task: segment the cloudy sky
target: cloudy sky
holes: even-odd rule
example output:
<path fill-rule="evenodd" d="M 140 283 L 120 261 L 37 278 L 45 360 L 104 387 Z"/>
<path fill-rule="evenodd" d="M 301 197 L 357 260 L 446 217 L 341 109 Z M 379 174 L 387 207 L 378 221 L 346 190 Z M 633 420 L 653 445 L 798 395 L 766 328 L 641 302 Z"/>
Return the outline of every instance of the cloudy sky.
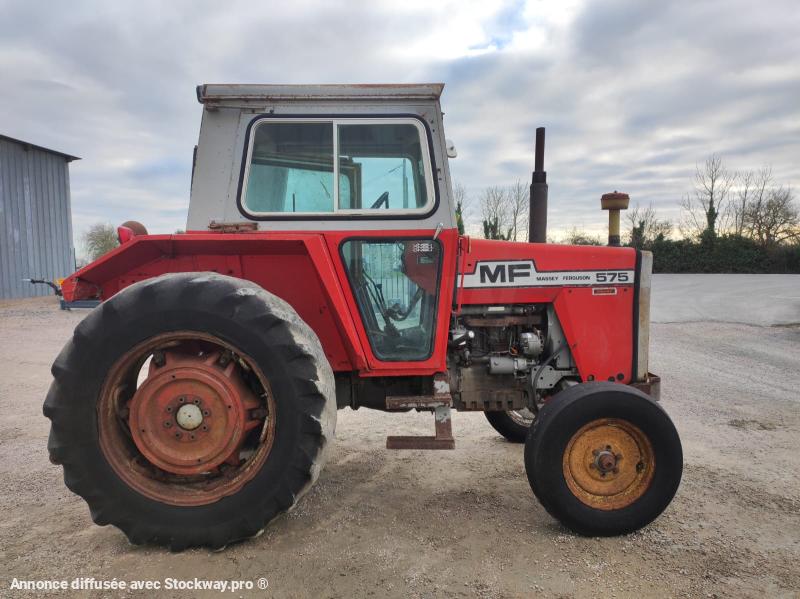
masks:
<path fill-rule="evenodd" d="M 447 135 L 456 142 L 460 156 L 450 164 L 455 178 L 475 197 L 484 186 L 530 180 L 535 127 L 548 127 L 547 169 L 550 186 L 550 221 L 555 232 L 575 226 L 602 232 L 605 217 L 598 209 L 600 194 L 615 189 L 627 191 L 639 204 L 653 203 L 663 217 L 677 218 L 679 198 L 691 189 L 695 163 L 716 151 L 732 169 L 772 165 L 778 183 L 800 186 L 800 8 L 796 0 L 649 1 L 643 0 L 417 1 L 321 2 L 203 2 L 53 2 L 0 0 L 0 133 L 83 157 L 71 166 L 74 224 L 77 237 L 90 223 L 141 219 L 154 232 L 170 232 L 184 226 L 189 194 L 192 148 L 197 139 L 201 109 L 195 98 L 195 84 L 215 82 L 294 83 L 373 82 L 446 82 L 443 104 Z"/>

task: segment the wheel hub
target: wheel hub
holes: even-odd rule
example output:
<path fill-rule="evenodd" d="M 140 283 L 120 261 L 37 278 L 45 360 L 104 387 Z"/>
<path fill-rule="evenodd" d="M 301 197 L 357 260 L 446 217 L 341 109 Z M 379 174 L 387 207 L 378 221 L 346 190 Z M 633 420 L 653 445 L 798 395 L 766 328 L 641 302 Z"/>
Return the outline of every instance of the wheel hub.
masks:
<path fill-rule="evenodd" d="M 134 442 L 141 453 L 152 463 L 166 472 L 181 475 L 195 475 L 210 471 L 226 462 L 235 466 L 239 464 L 239 453 L 247 432 L 260 424 L 259 420 L 250 418 L 250 411 L 260 407 L 258 399 L 241 378 L 236 363 L 223 358 L 220 352 L 198 355 L 165 350 L 159 360 L 151 362 L 149 376 L 135 393 L 130 403 L 130 428 Z"/>
<path fill-rule="evenodd" d="M 564 453 L 562 466 L 565 480 L 572 493 L 585 504 L 597 509 L 607 510 L 620 509 L 632 504 L 649 488 L 653 476 L 655 465 L 654 453 L 650 441 L 640 429 L 627 421 L 619 419 L 599 419 L 585 425 L 574 434 L 568 443 Z"/>
<path fill-rule="evenodd" d="M 618 474 L 617 462 L 622 458 L 622 454 L 614 454 L 611 450 L 611 446 L 607 446 L 607 448 L 602 450 L 594 450 L 595 459 L 589 466 L 598 470 L 602 476 L 611 473 Z"/>
<path fill-rule="evenodd" d="M 195 430 L 203 423 L 203 415 L 201 409 L 195 404 L 185 404 L 179 408 L 176 417 L 178 425 L 185 430 Z"/>

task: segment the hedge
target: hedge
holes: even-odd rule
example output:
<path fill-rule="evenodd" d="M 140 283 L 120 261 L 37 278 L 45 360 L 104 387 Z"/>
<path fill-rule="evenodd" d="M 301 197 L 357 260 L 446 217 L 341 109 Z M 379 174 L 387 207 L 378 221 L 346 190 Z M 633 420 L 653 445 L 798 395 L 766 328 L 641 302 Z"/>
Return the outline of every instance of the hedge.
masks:
<path fill-rule="evenodd" d="M 763 273 L 800 274 L 800 245 L 780 245 L 772 247 L 763 247 L 751 240 L 743 237 L 727 235 L 701 241 L 657 239 L 645 244 L 644 248 L 654 252 L 654 272 L 659 273 Z"/>

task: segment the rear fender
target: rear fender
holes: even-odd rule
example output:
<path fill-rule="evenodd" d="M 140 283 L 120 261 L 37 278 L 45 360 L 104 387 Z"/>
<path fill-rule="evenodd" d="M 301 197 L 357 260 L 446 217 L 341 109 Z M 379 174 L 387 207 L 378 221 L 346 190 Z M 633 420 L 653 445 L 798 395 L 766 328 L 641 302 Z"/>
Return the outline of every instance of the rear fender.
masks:
<path fill-rule="evenodd" d="M 337 371 L 365 369 L 367 363 L 331 257 L 322 236 L 317 234 L 235 234 L 216 234 L 192 234 L 137 236 L 65 279 L 61 287 L 66 300 L 96 299 L 105 300 L 133 283 L 167 273 L 209 271 L 250 280 L 290 303 L 305 322 L 309 324 L 319 337 L 332 368 Z"/>

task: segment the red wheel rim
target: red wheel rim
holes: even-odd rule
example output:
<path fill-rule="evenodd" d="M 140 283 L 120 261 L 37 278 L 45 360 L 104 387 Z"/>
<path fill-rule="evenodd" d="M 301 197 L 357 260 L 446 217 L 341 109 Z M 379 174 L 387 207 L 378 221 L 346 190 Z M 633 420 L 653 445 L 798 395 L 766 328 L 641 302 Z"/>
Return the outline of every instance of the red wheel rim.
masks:
<path fill-rule="evenodd" d="M 131 349 L 117 361 L 106 379 L 98 405 L 98 427 L 101 449 L 116 473 L 130 486 L 150 498 L 176 505 L 200 505 L 212 503 L 241 489 L 259 471 L 271 449 L 275 427 L 273 398 L 266 380 L 253 361 L 222 340 L 207 334 L 182 331 L 157 336 Z M 149 358 L 150 362 L 145 372 L 140 372 Z"/>

